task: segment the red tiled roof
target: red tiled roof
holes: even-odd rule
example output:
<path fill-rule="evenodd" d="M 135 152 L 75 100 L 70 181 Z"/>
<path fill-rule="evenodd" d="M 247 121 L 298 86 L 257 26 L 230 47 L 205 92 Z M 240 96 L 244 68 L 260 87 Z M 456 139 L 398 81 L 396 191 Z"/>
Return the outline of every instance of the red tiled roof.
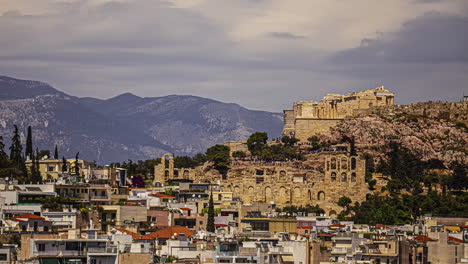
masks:
<path fill-rule="evenodd" d="M 415 239 L 414 240 L 420 243 L 425 242 L 432 241 L 436 241 L 426 236 L 417 236 L 413 238 Z"/>
<path fill-rule="evenodd" d="M 450 241 L 454 241 L 460 243 L 464 243 L 464 240 L 449 236 L 448 239 Z"/>
<path fill-rule="evenodd" d="M 114 228 L 118 231 L 132 236 L 133 239 L 141 239 L 142 235 L 132 232 L 131 231 L 119 228 Z"/>
<path fill-rule="evenodd" d="M 19 215 L 12 218 L 12 220 L 18 221 L 17 220 L 17 218 L 34 219 L 44 219 L 46 218 L 29 213 L 25 213 L 20 215 Z"/>
<path fill-rule="evenodd" d="M 194 235 L 196 235 L 187 228 L 188 227 L 180 226 L 170 226 L 153 232 L 149 234 L 143 235 L 142 238 L 144 240 L 154 240 L 159 238 L 163 239 L 167 239 L 171 238 L 174 234 L 178 234 L 182 233 L 186 236 L 190 238 Z"/>
<path fill-rule="evenodd" d="M 186 207 L 182 208 L 179 208 L 179 209 L 187 211 L 192 211 L 192 209 L 188 208 L 184 208 Z"/>
<path fill-rule="evenodd" d="M 164 198 L 174 198 L 176 197 L 168 195 L 162 194 L 150 194 L 150 196 Z"/>

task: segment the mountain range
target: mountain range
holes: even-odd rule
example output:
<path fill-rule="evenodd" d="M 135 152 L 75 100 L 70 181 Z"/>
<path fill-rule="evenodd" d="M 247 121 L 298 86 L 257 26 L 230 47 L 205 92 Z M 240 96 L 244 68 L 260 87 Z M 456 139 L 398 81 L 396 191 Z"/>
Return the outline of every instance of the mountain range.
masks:
<path fill-rule="evenodd" d="M 78 97 L 69 95 L 43 82 L 17 79 L 0 75 L 0 133 L 6 146 L 9 146 L 14 124 L 18 125 L 24 141 L 27 127 L 32 126 L 34 147 L 52 150 L 57 144 L 60 157 L 74 157 L 78 151 L 81 158 L 103 164 L 114 161 L 141 160 L 160 157 L 163 153 L 171 153 L 177 155 L 191 155 L 205 151 L 208 147 L 228 141 L 243 140 L 256 131 L 267 132 L 270 137 L 279 137 L 282 127 L 282 114 L 251 110 L 234 103 L 225 103 L 206 98 L 187 95 L 173 95 L 158 97 L 139 97 L 128 92 L 106 100 L 88 97 Z"/>

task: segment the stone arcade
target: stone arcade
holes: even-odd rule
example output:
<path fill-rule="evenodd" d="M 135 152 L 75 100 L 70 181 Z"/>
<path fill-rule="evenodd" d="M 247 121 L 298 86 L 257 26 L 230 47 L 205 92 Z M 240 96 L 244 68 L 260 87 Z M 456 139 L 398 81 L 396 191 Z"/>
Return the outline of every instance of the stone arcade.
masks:
<path fill-rule="evenodd" d="M 155 167 L 155 176 L 154 183 L 159 182 L 163 183 L 178 179 L 188 179 L 198 183 L 219 183 L 222 191 L 233 192 L 233 197 L 239 197 L 244 203 L 261 202 L 275 204 L 280 207 L 291 205 L 317 205 L 326 210 L 327 214 L 334 215 L 343 209 L 335 204 L 341 196 L 349 196 L 353 203 L 364 201 L 369 191 L 365 182 L 365 161 L 356 156 L 350 157 L 344 154 L 326 156 L 323 168 L 314 168 L 306 166 L 301 161 L 291 162 L 276 162 L 272 163 L 260 162 L 233 162 L 232 166 L 225 179 L 219 174 L 200 167 L 193 169 L 174 169 L 172 156 L 168 154 L 162 157 L 162 162 Z M 165 157 L 169 158 L 166 166 Z"/>

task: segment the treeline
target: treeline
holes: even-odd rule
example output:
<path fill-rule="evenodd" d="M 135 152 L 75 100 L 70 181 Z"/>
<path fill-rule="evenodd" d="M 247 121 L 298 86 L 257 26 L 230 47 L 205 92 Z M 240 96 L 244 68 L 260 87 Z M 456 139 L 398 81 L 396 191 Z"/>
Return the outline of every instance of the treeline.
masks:
<path fill-rule="evenodd" d="M 295 144 L 298 140 L 296 138 L 284 137 L 278 143 L 268 145 L 268 134 L 263 132 L 255 132 L 247 139 L 247 144 L 250 155 L 258 159 L 268 161 L 278 160 L 282 161 L 289 160 L 303 160 L 304 158 Z M 174 156 L 174 168 L 194 168 L 202 165 L 206 162 L 211 162 L 213 168 L 219 171 L 222 175 L 226 175 L 229 169 L 231 159 L 230 154 L 230 147 L 218 144 L 207 149 L 205 153 L 198 153 L 192 157 L 188 156 Z M 111 167 L 121 167 L 127 169 L 129 176 L 139 175 L 148 177 L 153 174 L 154 166 L 160 164 L 161 159 L 140 160 L 136 161 L 129 160 L 121 163 L 119 162 L 110 164 Z M 246 152 L 240 151 L 234 151 L 231 156 L 237 159 L 249 156 Z"/>
<path fill-rule="evenodd" d="M 30 126 L 27 129 L 26 143 L 23 152 L 23 147 L 18 127 L 14 125 L 13 133 L 11 141 L 11 146 L 8 148 L 10 152 L 8 156 L 5 150 L 6 147 L 3 140 L 3 136 L 0 136 L 0 178 L 7 178 L 17 180 L 21 183 L 42 183 L 42 177 L 39 170 L 39 160 L 46 155 L 50 157 L 50 150 L 39 150 L 38 148 L 34 149 L 32 137 L 32 130 Z M 58 151 L 57 146 L 55 146 L 54 157 L 58 160 Z M 29 159 L 31 164 L 28 169 L 25 162 Z"/>
<path fill-rule="evenodd" d="M 374 166 L 370 155 L 365 155 L 368 167 L 367 174 L 376 171 L 380 172 L 389 177 L 388 183 L 383 189 L 386 195 L 379 194 L 371 195 L 365 202 L 352 204 L 351 199 L 342 196 L 338 204 L 344 208 L 339 218 L 352 220 L 357 223 L 382 224 L 401 224 L 412 223 L 419 217 L 425 214 L 448 216 L 468 217 L 468 180 L 466 164 L 454 163 L 448 168 L 440 161 L 436 160 L 423 161 L 414 155 L 407 149 L 395 143 L 391 143 L 387 161 L 381 161 L 378 167 Z M 438 169 L 449 169 L 452 173 L 437 173 Z"/>

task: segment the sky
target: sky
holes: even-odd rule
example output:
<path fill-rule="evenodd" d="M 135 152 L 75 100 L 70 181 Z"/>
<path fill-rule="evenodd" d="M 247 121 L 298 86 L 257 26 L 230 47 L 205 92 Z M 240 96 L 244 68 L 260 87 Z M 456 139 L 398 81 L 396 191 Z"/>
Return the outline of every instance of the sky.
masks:
<path fill-rule="evenodd" d="M 291 107 L 295 100 L 319 100 L 328 93 L 342 94 L 383 85 L 396 94 L 396 103 L 405 104 L 423 101 L 459 101 L 464 93 L 468 96 L 468 0 L 191 0 L 0 0 L 0 75 L 47 82 L 58 89 L 75 96 L 108 98 L 127 92 L 142 96 L 154 97 L 175 94 L 190 94 L 239 104 L 248 108 L 278 112 Z"/>

